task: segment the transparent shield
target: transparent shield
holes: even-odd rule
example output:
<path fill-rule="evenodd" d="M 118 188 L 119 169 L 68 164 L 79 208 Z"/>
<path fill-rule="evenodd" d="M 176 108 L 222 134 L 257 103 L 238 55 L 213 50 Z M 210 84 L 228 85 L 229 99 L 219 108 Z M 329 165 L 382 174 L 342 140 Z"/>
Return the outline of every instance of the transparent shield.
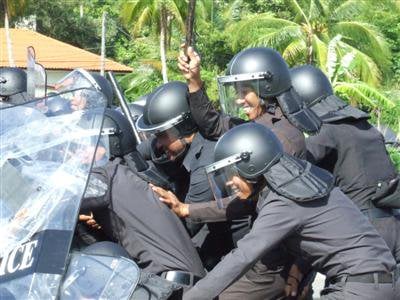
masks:
<path fill-rule="evenodd" d="M 88 255 L 79 253 L 72 254 L 69 266 L 61 287 L 60 299 L 64 300 L 73 299 L 129 299 L 133 292 L 138 282 L 140 275 L 139 268 L 134 262 L 122 257 L 114 257 L 95 255 Z"/>
<path fill-rule="evenodd" d="M 258 79 L 235 81 L 228 80 L 224 77 L 220 77 L 218 80 L 218 85 L 221 107 L 224 112 L 229 115 L 241 118 L 245 120 L 254 119 L 261 114 L 262 108 L 261 106 L 263 102 L 259 97 L 259 88 L 260 80 Z"/>
<path fill-rule="evenodd" d="M 45 68 L 40 64 L 36 62 L 35 57 L 35 52 L 33 47 L 28 47 L 27 50 L 27 91 L 28 97 L 32 99 L 35 98 L 41 98 L 46 96 L 47 82 L 47 76 Z"/>
<path fill-rule="evenodd" d="M 97 147 L 106 103 L 105 99 L 97 97 L 97 102 L 92 101 L 91 107 L 54 116 L 46 116 L 40 108 L 48 98 L 30 102 L 20 106 L 8 107 L 0 110 L 1 141 L 0 146 L 0 174 L 1 178 L 0 201 L 0 260 L 2 265 L 0 275 L 0 288 L 10 291 L 16 298 L 31 299 L 42 299 L 55 298 L 59 285 L 76 222 L 82 196 L 84 192 Z M 42 251 L 52 253 L 53 247 L 58 247 L 56 255 L 49 266 L 40 258 Z M 87 97 L 94 97 L 97 92 L 92 90 L 85 90 Z M 70 99 L 74 96 L 69 92 L 61 95 L 66 99 Z M 99 114 L 101 121 L 93 122 L 95 118 L 99 119 Z"/>
<path fill-rule="evenodd" d="M 78 68 L 80 69 L 76 69 L 69 73 L 55 84 L 54 87 L 55 91 L 59 93 L 66 91 L 68 91 L 85 88 L 91 88 L 97 90 L 101 90 L 94 78 L 90 74 L 90 73 L 83 69 Z"/>
<path fill-rule="evenodd" d="M 232 180 L 236 177 L 240 177 L 238 172 L 235 166 L 235 163 L 241 160 L 240 154 L 238 154 L 217 162 L 213 164 L 206 167 L 206 172 L 212 192 L 219 208 L 221 209 L 224 208 L 224 200 L 228 199 L 228 202 L 236 198 L 238 191 L 236 187 L 232 184 Z"/>

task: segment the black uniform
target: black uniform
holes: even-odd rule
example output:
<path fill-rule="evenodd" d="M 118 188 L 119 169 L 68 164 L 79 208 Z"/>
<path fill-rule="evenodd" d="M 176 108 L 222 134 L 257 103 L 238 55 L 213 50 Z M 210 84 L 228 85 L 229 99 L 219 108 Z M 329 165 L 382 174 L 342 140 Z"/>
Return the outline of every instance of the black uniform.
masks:
<path fill-rule="evenodd" d="M 196 133 L 194 138 L 183 158 L 173 163 L 176 169 L 180 169 L 183 165 L 187 180 L 183 181 L 175 175 L 170 178 L 175 181 L 180 190 L 188 191 L 185 195 L 178 196 L 179 199 L 183 199 L 184 203 L 195 205 L 205 203 L 216 203 L 212 201 L 214 197 L 210 188 L 207 176 L 204 168 L 212 162 L 214 147 L 216 142 L 204 138 L 200 133 Z M 198 221 L 193 222 L 191 218 L 186 218 L 186 225 L 188 230 L 193 237 L 194 244 L 199 247 L 201 257 L 206 268 L 210 269 L 216 265 L 222 257 L 233 249 L 234 243 L 248 232 L 251 215 L 242 216 L 244 221 L 238 220 L 231 220 L 231 222 L 208 222 L 206 228 L 203 227 L 206 222 Z M 142 143 L 139 148 L 143 156 L 147 159 L 155 157 L 150 152 L 155 150 L 150 147 L 153 141 L 149 140 Z M 182 172 L 176 174 L 182 174 Z"/>
<path fill-rule="evenodd" d="M 393 285 L 392 278 L 388 273 L 393 272 L 395 265 L 392 255 L 381 237 L 349 199 L 338 189 L 338 188 L 334 188 L 328 196 L 305 202 L 291 200 L 268 189 L 261 196 L 258 204 L 259 214 L 250 233 L 238 242 L 238 247 L 228 255 L 202 280 L 184 295 L 184 299 L 213 299 L 231 284 L 249 270 L 257 261 L 278 244 L 283 243 L 288 250 L 297 256 L 301 256 L 311 263 L 313 268 L 326 275 L 328 280 L 328 286 L 324 292 L 330 295 L 325 299 L 394 299 Z M 363 277 L 355 277 L 356 274 L 375 273 L 376 275 L 370 274 Z M 374 275 L 377 283 L 374 285 Z"/>
<path fill-rule="evenodd" d="M 269 259 L 262 259 L 244 276 L 220 295 L 220 299 L 240 299 L 244 297 L 247 299 L 259 299 L 263 298 L 272 299 L 280 299 L 285 297 L 284 290 L 287 274 L 290 267 L 294 261 L 294 257 L 278 246 L 273 249 L 264 257 Z M 244 122 L 243 120 L 225 115 L 223 115 L 215 110 L 204 89 L 200 89 L 199 91 L 189 94 L 189 104 L 193 118 L 198 125 L 201 133 L 208 138 L 218 139 L 223 134 L 231 128 Z M 306 154 L 305 141 L 303 133 L 291 124 L 283 114 L 279 106 L 273 105 L 266 106 L 266 112 L 254 121 L 271 129 L 282 143 L 285 152 L 294 156 L 301 158 L 305 158 Z M 226 218 L 231 219 L 241 215 L 254 215 L 254 209 L 252 212 L 252 205 L 245 205 L 238 203 L 231 205 L 228 211 L 219 209 L 213 202 L 189 206 L 189 215 L 191 220 L 204 222 L 222 220 Z"/>
<path fill-rule="evenodd" d="M 390 210 L 376 208 L 373 202 L 384 186 L 397 178 L 397 173 L 386 150 L 382 135 L 365 119 L 358 119 L 348 118 L 328 123 L 324 123 L 319 134 L 309 137 L 306 141 L 308 152 L 309 160 L 333 173 L 335 177 L 335 183 L 370 219 L 387 243 L 397 261 L 400 262 L 400 222 L 393 217 Z"/>
<path fill-rule="evenodd" d="M 93 170 L 93 175 L 107 184 L 107 193 L 101 197 L 85 199 L 83 203 L 83 209 L 88 207 L 95 208 L 94 212 L 96 219 L 110 239 L 121 244 L 135 261 L 141 269 L 156 274 L 160 274 L 164 272 L 174 270 L 188 272 L 200 277 L 205 274 L 199 257 L 180 219 L 164 204 L 160 202 L 149 187 L 148 183 L 137 176 L 129 167 L 121 164 L 121 158 L 116 158 L 104 167 Z"/>

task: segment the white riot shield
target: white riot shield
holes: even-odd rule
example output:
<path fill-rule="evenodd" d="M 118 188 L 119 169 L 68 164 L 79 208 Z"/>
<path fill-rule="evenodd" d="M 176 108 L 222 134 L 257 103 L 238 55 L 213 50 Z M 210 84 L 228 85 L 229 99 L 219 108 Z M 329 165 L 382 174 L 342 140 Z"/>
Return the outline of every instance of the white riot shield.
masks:
<path fill-rule="evenodd" d="M 68 256 L 81 201 L 92 165 L 101 130 L 102 122 L 92 120 L 102 114 L 107 101 L 102 94 L 94 90 L 82 89 L 57 95 L 68 101 L 72 101 L 77 94 L 85 98 L 86 105 L 81 106 L 79 110 L 68 110 L 55 116 L 43 114 L 43 104 L 53 99 L 41 99 L 17 106 L 0 109 L 0 173 L 1 179 L 0 204 L 0 298 L 13 299 L 56 299 L 62 277 L 65 273 Z"/>

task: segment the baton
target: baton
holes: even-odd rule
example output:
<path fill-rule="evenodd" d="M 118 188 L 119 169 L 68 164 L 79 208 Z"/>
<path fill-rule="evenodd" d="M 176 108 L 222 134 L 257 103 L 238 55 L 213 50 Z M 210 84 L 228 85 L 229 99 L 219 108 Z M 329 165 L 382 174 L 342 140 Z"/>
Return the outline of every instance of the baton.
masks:
<path fill-rule="evenodd" d="M 185 44 L 184 53 L 187 54 L 187 49 L 188 47 L 193 45 L 194 43 L 194 33 L 193 35 L 194 27 L 195 10 L 196 4 L 196 0 L 189 0 L 188 6 L 188 10 L 186 22 L 186 31 Z"/>
<path fill-rule="evenodd" d="M 126 100 L 120 88 L 119 84 L 118 84 L 114 75 L 112 71 L 107 71 L 108 75 L 116 95 L 120 103 L 122 111 L 128 120 L 130 124 L 134 134 L 137 144 L 141 144 L 141 139 L 135 125 L 133 118 L 131 114 Z"/>

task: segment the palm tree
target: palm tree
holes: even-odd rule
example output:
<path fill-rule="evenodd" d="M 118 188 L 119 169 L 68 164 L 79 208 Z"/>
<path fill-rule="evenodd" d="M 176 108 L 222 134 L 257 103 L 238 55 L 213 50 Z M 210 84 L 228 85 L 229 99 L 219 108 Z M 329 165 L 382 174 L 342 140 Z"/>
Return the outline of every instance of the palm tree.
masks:
<path fill-rule="evenodd" d="M 182 33 L 185 29 L 184 18 L 184 9 L 186 4 L 186 0 L 131 0 L 126 2 L 122 6 L 121 17 L 127 26 L 131 26 L 133 36 L 139 36 L 144 27 L 151 27 L 159 36 L 159 41 L 160 55 L 162 67 L 162 77 L 164 83 L 168 82 L 167 72 L 166 53 L 167 45 L 169 40 L 168 36 L 172 32 L 168 29 L 172 26 L 173 22 Z"/>
<path fill-rule="evenodd" d="M 15 65 L 15 61 L 14 61 L 12 45 L 10 34 L 9 25 L 9 20 L 11 16 L 15 16 L 21 14 L 24 10 L 27 4 L 26 0 L 14 0 L 10 1 L 6 0 L 2 0 L 2 4 L 4 12 L 4 22 L 6 37 L 6 41 L 8 54 L 9 66 L 14 67 Z"/>
<path fill-rule="evenodd" d="M 354 53 L 353 70 L 362 81 L 374 86 L 378 86 L 383 74 L 390 63 L 390 50 L 381 33 L 373 26 L 365 22 L 356 21 L 355 17 L 361 12 L 371 8 L 373 1 L 343 0 L 287 0 L 294 16 L 293 20 L 285 20 L 268 13 L 247 16 L 240 21 L 231 25 L 227 30 L 232 33 L 232 47 L 237 49 L 248 46 L 264 45 L 275 48 L 282 53 L 285 59 L 291 64 L 301 62 L 315 64 L 327 72 L 327 53 L 335 51 L 337 56 L 342 57 L 349 52 Z M 334 37 L 338 37 L 333 45 L 328 46 Z"/>

